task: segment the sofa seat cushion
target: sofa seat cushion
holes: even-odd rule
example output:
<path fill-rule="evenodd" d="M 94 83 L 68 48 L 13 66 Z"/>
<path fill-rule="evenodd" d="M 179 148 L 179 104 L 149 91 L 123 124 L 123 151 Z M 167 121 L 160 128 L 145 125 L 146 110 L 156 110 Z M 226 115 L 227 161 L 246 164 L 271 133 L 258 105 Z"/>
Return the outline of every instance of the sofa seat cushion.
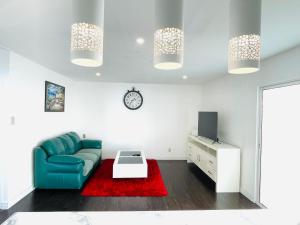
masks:
<path fill-rule="evenodd" d="M 98 159 L 97 155 L 92 153 L 79 153 L 79 152 L 75 154 L 72 156 L 77 157 L 83 160 L 90 160 L 94 163 L 93 164 L 97 163 Z"/>
<path fill-rule="evenodd" d="M 91 153 L 97 155 L 97 159 L 99 159 L 100 158 L 102 154 L 102 150 L 98 149 L 91 149 L 85 148 L 87 149 L 82 149 L 77 152 L 80 153 Z"/>
<path fill-rule="evenodd" d="M 73 141 L 70 136 L 69 136 L 65 134 L 66 135 L 63 135 L 58 137 L 62 142 L 64 145 L 66 154 L 74 154 L 75 152 L 75 145 Z"/>
<path fill-rule="evenodd" d="M 85 159 L 87 160 L 84 160 L 83 175 L 83 176 L 87 176 L 90 172 L 92 169 L 94 165 L 93 161 L 91 160 Z"/>
<path fill-rule="evenodd" d="M 49 156 L 56 155 L 60 155 L 65 154 L 65 149 L 64 145 L 60 139 L 58 138 L 54 138 L 47 140 L 43 142 L 41 146 L 45 150 L 48 155 Z"/>

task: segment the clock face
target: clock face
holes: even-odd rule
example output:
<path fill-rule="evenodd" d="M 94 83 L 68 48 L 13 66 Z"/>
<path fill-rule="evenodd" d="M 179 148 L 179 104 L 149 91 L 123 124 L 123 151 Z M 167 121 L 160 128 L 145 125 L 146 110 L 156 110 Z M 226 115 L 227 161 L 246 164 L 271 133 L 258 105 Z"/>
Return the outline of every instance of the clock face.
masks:
<path fill-rule="evenodd" d="M 131 110 L 135 110 L 141 107 L 143 103 L 143 98 L 139 91 L 137 91 L 133 89 L 133 90 L 127 92 L 125 95 L 123 100 L 126 107 Z"/>

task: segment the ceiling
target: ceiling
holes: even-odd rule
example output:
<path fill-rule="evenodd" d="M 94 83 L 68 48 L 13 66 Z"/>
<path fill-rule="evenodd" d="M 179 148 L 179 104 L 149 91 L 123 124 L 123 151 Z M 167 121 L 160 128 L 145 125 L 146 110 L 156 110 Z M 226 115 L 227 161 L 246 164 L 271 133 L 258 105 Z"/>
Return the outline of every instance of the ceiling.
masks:
<path fill-rule="evenodd" d="M 0 0 L 0 45 L 45 66 L 57 72 L 75 79 L 90 81 L 111 82 L 158 83 L 183 84 L 195 84 L 227 74 L 227 48 L 229 0 L 184 0 L 185 41 L 184 64 L 182 69 L 174 71 L 161 71 L 153 68 L 153 38 L 154 16 L 154 0 L 105 0 L 104 61 L 103 66 L 96 68 L 79 67 L 70 63 L 70 27 L 72 15 L 72 0 Z M 262 0 L 262 58 L 266 58 L 300 44 L 300 0 Z M 144 46 L 136 45 L 135 39 L 140 36 L 145 38 Z M 182 75 L 189 75 L 187 80 L 182 80 Z M 102 72 L 100 77 L 95 76 L 95 72 Z"/>

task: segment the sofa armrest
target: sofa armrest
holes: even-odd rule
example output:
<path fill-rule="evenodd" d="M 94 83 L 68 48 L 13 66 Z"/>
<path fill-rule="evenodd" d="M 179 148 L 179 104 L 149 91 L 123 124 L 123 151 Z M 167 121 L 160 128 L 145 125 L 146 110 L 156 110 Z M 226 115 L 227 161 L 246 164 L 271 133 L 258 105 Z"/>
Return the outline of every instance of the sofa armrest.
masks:
<path fill-rule="evenodd" d="M 52 163 L 67 164 L 76 164 L 83 163 L 85 162 L 81 159 L 70 155 L 55 155 L 53 156 L 52 156 L 48 158 L 48 162 Z"/>
<path fill-rule="evenodd" d="M 92 140 L 84 139 L 86 140 L 81 140 L 81 144 L 82 148 L 88 148 L 97 149 L 101 149 L 102 147 L 102 141 L 100 140 Z"/>

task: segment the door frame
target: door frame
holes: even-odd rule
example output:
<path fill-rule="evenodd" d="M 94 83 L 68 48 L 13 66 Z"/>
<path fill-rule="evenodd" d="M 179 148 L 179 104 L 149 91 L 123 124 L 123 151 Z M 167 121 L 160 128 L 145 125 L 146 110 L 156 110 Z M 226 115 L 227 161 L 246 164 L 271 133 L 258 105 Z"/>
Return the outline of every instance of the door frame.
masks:
<path fill-rule="evenodd" d="M 257 136 L 256 141 L 257 139 L 256 152 L 256 157 L 255 165 L 256 163 L 255 169 L 256 167 L 255 180 L 255 203 L 259 205 L 260 207 L 265 208 L 266 208 L 260 201 L 261 178 L 261 166 L 262 144 L 262 134 L 263 112 L 263 93 L 266 89 L 267 90 L 286 87 L 296 85 L 300 85 L 300 80 L 296 79 L 298 80 L 293 80 L 275 83 L 270 85 L 260 86 L 258 88 L 257 93 L 258 91 L 257 98 Z"/>

